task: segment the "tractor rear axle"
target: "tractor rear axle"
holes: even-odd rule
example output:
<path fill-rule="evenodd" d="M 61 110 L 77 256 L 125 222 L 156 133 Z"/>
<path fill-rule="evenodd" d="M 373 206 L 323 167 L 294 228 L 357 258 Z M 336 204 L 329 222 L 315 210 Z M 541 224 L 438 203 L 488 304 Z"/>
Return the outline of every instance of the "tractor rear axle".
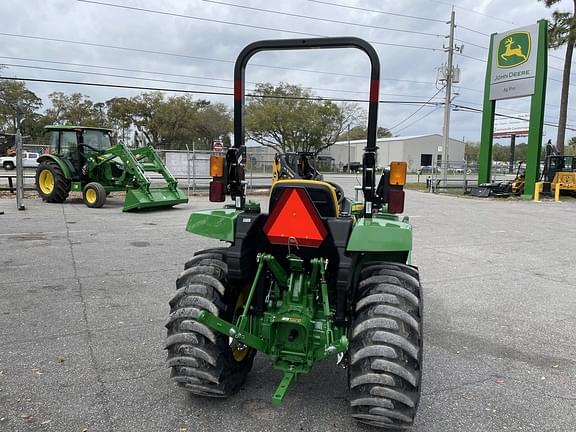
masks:
<path fill-rule="evenodd" d="M 330 305 L 325 272 L 327 261 L 321 258 L 313 258 L 307 263 L 296 255 L 288 255 L 289 271 L 288 273 L 276 258 L 269 254 L 259 254 L 258 259 L 258 268 L 241 315 L 235 318 L 233 323 L 224 320 L 205 310 L 199 313 L 198 321 L 211 329 L 228 336 L 236 342 L 264 353 L 271 355 L 274 367 L 283 371 L 284 376 L 272 400 L 274 404 L 280 404 L 290 384 L 299 374 L 309 372 L 314 362 L 347 350 L 348 342 L 344 328 L 336 326 L 333 321 L 334 312 Z M 263 283 L 265 271 L 270 275 L 271 283 L 266 294 L 266 310 L 260 317 L 248 313 L 259 284 Z"/>

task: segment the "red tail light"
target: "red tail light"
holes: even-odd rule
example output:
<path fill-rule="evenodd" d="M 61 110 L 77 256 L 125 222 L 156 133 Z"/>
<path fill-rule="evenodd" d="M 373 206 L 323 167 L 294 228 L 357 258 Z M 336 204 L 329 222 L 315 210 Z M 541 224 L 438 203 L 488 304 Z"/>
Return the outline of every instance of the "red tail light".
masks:
<path fill-rule="evenodd" d="M 317 247 L 321 245 L 327 235 L 327 231 L 322 220 L 307 193 L 304 189 L 293 188 L 285 190 L 274 207 L 264 226 L 264 231 L 271 243 L 276 244 L 288 245 L 292 238 L 299 246 Z"/>
<path fill-rule="evenodd" d="M 225 193 L 225 183 L 218 181 L 211 181 L 209 188 L 209 202 L 221 202 L 225 201 L 226 194 Z"/>
<path fill-rule="evenodd" d="M 388 191 L 388 212 L 394 214 L 404 213 L 405 191 L 397 189 L 396 190 L 392 189 Z"/>

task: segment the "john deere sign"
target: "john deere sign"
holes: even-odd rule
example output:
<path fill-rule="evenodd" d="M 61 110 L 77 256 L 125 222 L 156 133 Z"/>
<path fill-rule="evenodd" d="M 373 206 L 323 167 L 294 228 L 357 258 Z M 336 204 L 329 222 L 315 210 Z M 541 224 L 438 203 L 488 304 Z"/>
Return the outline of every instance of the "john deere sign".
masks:
<path fill-rule="evenodd" d="M 495 35 L 493 42 L 493 52 L 490 88 L 490 99 L 495 100 L 512 98 L 530 95 L 534 93 L 536 65 L 536 55 L 538 39 L 538 24 Z"/>
<path fill-rule="evenodd" d="M 495 116 L 503 116 L 496 113 L 496 100 L 530 96 L 530 107 L 528 131 L 528 146 L 526 158 L 525 186 L 523 196 L 527 198 L 532 196 L 539 173 L 546 89 L 547 59 L 547 21 L 541 19 L 537 24 L 515 29 L 502 33 L 492 33 L 487 63 L 483 109 L 481 141 L 478 168 L 478 184 L 491 182 L 491 173 L 493 140 L 495 136 L 494 129 Z M 521 132 L 526 133 L 526 124 Z M 515 115 L 515 120 L 523 115 Z"/>

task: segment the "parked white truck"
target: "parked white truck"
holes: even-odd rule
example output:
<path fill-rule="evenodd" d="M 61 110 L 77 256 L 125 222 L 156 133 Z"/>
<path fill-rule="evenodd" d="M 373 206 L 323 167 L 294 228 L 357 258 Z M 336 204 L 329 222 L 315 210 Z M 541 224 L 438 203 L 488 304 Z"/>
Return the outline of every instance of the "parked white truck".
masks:
<path fill-rule="evenodd" d="M 37 158 L 40 156 L 39 153 L 23 152 L 23 158 L 22 160 L 24 168 L 36 168 L 38 165 Z M 0 165 L 6 170 L 13 170 L 16 166 L 16 156 L 9 156 L 5 157 L 0 157 Z"/>

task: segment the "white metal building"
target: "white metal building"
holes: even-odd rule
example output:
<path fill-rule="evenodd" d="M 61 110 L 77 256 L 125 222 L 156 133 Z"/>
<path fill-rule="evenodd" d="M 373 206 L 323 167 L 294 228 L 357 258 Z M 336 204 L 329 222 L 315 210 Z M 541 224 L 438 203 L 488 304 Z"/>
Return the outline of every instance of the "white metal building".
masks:
<path fill-rule="evenodd" d="M 377 140 L 378 153 L 377 162 L 378 166 L 385 166 L 394 160 L 407 162 L 409 171 L 414 172 L 424 166 L 432 166 L 434 159 L 442 161 L 442 153 L 443 137 L 439 134 L 432 134 L 428 135 L 421 135 L 400 137 L 382 138 Z M 366 144 L 365 140 L 352 140 L 349 147 L 348 141 L 339 141 L 325 151 L 320 154 L 334 157 L 336 167 L 342 167 L 348 163 L 348 150 L 350 146 L 350 162 L 362 162 L 362 157 Z M 465 145 L 463 141 L 450 138 L 448 149 L 448 160 L 453 167 L 464 160 L 464 151 Z"/>

